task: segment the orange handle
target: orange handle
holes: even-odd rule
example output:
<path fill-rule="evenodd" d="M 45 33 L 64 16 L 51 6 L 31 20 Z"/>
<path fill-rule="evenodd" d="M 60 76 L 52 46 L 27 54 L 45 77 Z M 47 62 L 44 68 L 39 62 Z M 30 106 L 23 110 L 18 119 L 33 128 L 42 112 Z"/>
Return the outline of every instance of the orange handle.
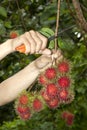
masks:
<path fill-rule="evenodd" d="M 16 51 L 19 51 L 21 53 L 25 53 L 26 49 L 25 45 L 23 44 L 21 45 L 17 47 L 16 46 Z"/>

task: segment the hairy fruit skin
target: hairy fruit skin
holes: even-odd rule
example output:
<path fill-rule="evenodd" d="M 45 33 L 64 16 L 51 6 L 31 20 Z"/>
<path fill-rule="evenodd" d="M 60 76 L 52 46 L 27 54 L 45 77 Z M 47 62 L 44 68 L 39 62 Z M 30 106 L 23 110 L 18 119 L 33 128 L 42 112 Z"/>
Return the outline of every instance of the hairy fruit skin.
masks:
<path fill-rule="evenodd" d="M 66 88 L 70 86 L 70 80 L 67 76 L 63 76 L 59 78 L 58 81 L 58 85 L 63 88 Z"/>
<path fill-rule="evenodd" d="M 48 102 L 48 106 L 53 109 L 58 107 L 59 103 L 59 99 L 57 98 L 55 98 L 53 99 Z"/>
<path fill-rule="evenodd" d="M 19 99 L 19 102 L 23 105 L 29 104 L 28 103 L 28 96 L 26 95 L 21 95 Z"/>
<path fill-rule="evenodd" d="M 59 63 L 58 66 L 58 71 L 61 73 L 65 73 L 69 72 L 70 68 L 69 63 L 67 61 L 63 61 Z"/>
<path fill-rule="evenodd" d="M 16 109 L 18 113 L 24 113 L 28 111 L 29 111 L 29 107 L 24 107 L 19 105 Z"/>
<path fill-rule="evenodd" d="M 56 85 L 52 83 L 51 83 L 47 85 L 46 89 L 47 95 L 53 98 L 53 97 L 57 96 L 58 92 L 58 89 Z"/>
<path fill-rule="evenodd" d="M 49 100 L 50 102 L 50 97 L 48 95 L 46 91 L 42 91 L 41 94 L 44 100 L 48 102 Z"/>
<path fill-rule="evenodd" d="M 41 100 L 37 98 L 35 99 L 34 99 L 33 103 L 33 107 L 34 111 L 38 112 L 42 110 L 43 108 L 43 104 Z"/>
<path fill-rule="evenodd" d="M 38 79 L 38 82 L 42 85 L 46 85 L 47 83 L 46 79 L 44 75 L 40 75 Z"/>
<path fill-rule="evenodd" d="M 68 111 L 64 111 L 62 114 L 62 119 L 64 119 L 65 120 L 67 125 L 70 126 L 73 124 L 74 118 L 74 114 L 72 114 L 72 113 Z"/>
<path fill-rule="evenodd" d="M 74 118 L 74 114 L 70 113 L 67 115 L 66 123 L 69 127 L 70 126 L 73 124 Z"/>
<path fill-rule="evenodd" d="M 31 118 L 31 113 L 29 112 L 24 112 L 26 113 L 19 114 L 20 118 L 23 120 L 27 120 Z"/>
<path fill-rule="evenodd" d="M 68 96 L 68 91 L 66 90 L 62 90 L 61 92 L 60 90 L 59 96 L 61 100 L 66 100 Z"/>
<path fill-rule="evenodd" d="M 46 78 L 50 80 L 55 78 L 56 76 L 56 72 L 55 68 L 48 68 L 45 72 L 45 74 Z"/>
<path fill-rule="evenodd" d="M 12 31 L 11 33 L 10 31 L 10 38 L 13 39 L 17 37 L 18 37 L 18 33 L 16 31 Z"/>

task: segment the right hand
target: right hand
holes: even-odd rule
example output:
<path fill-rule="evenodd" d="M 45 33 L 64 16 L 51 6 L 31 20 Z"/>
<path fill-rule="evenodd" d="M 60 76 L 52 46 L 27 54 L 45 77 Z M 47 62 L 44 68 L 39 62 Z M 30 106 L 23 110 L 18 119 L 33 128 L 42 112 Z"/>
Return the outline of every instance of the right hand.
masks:
<path fill-rule="evenodd" d="M 25 52 L 23 53 L 28 54 L 28 53 L 32 54 L 36 53 L 43 54 L 51 54 L 51 51 L 50 50 L 46 48 L 47 44 L 47 38 L 42 35 L 38 32 L 33 30 L 28 31 L 30 32 L 26 32 L 18 37 L 14 39 L 12 39 L 12 43 L 11 47 L 12 45 L 12 50 L 15 51 L 16 51 L 16 48 L 23 44 L 24 44 L 25 48 Z"/>
<path fill-rule="evenodd" d="M 41 72 L 45 70 L 53 65 L 55 60 L 57 61 L 57 64 L 63 57 L 60 50 L 57 50 L 57 52 L 55 52 L 51 55 L 43 55 L 38 58 L 34 61 L 34 64 L 39 71 Z"/>

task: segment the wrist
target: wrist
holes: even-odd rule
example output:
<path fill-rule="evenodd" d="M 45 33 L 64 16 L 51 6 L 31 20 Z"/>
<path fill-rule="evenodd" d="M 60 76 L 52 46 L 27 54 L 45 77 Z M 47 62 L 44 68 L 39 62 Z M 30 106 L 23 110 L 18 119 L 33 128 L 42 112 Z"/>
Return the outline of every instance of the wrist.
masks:
<path fill-rule="evenodd" d="M 7 54 L 13 53 L 12 52 L 12 39 L 8 39 L 7 41 L 3 43 L 4 50 L 6 53 Z"/>

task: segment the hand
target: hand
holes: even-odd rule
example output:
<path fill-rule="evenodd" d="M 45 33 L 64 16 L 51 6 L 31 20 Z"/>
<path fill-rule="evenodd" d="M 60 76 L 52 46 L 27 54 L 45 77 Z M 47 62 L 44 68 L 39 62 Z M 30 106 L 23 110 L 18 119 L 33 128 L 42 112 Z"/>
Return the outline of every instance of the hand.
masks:
<path fill-rule="evenodd" d="M 52 66 L 52 64 L 53 66 L 56 60 L 57 64 L 63 57 L 63 55 L 62 55 L 60 50 L 59 49 L 55 52 L 53 49 L 53 54 L 49 55 L 43 55 L 38 58 L 34 61 L 34 65 L 35 65 L 37 69 L 39 69 L 40 72 L 43 71 L 48 68 Z"/>
<path fill-rule="evenodd" d="M 38 32 L 33 30 L 32 30 L 28 32 L 27 32 L 20 36 L 14 39 L 12 39 L 12 48 L 14 52 L 16 48 L 21 45 L 24 44 L 26 49 L 25 52 L 25 54 L 29 54 L 28 53 L 32 54 L 36 53 L 45 54 L 49 54 L 52 52 L 50 50 L 46 48 L 47 44 L 47 38 L 42 35 Z"/>

